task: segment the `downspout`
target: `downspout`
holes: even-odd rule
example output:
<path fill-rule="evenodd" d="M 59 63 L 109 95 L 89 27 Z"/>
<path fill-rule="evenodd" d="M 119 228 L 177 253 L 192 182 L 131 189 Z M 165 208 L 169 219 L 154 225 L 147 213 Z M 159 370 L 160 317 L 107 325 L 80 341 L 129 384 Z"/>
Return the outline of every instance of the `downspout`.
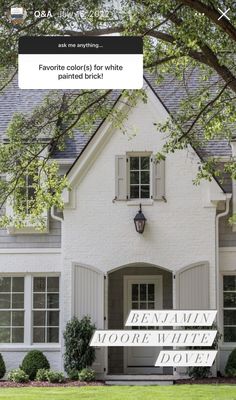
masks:
<path fill-rule="evenodd" d="M 62 223 L 63 222 L 63 218 L 59 217 L 60 216 L 55 215 L 55 206 L 52 206 L 50 212 L 51 210 L 51 215 L 52 219 L 53 219 Z"/>
<path fill-rule="evenodd" d="M 229 211 L 230 201 L 232 194 L 227 193 L 226 196 L 226 206 L 224 211 L 223 212 L 216 215 L 215 236 L 215 286 L 216 290 L 215 295 L 215 308 L 217 311 L 217 319 L 216 317 L 217 323 L 217 327 L 219 330 L 220 322 L 220 293 L 219 272 L 219 219 L 227 215 L 228 215 Z M 218 371 L 219 361 L 219 354 L 216 360 L 216 371 Z"/>
<path fill-rule="evenodd" d="M 55 206 L 52 206 L 50 210 L 50 212 L 51 218 L 55 220 L 60 222 L 61 223 L 63 222 L 63 218 L 59 217 L 60 216 L 55 215 Z M 63 317 L 64 312 L 64 308 L 61 307 L 61 303 L 60 305 L 60 309 L 61 309 L 60 315 L 60 319 L 61 321 L 64 320 L 64 315 Z M 62 289 L 62 283 L 60 278 L 60 292 Z M 61 359 L 61 364 L 62 370 L 63 368 L 62 357 Z"/>

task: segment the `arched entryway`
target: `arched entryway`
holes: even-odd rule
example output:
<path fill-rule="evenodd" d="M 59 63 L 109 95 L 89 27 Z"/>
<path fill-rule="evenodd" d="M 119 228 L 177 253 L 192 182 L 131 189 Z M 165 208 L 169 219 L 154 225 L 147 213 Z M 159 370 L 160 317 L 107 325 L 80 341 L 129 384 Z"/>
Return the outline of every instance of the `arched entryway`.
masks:
<path fill-rule="evenodd" d="M 137 308 L 174 309 L 210 309 L 210 277 L 209 264 L 206 260 L 183 267 L 175 272 L 155 265 L 144 263 L 138 263 L 126 265 L 105 272 L 95 267 L 74 262 L 72 266 L 73 275 L 72 296 L 72 314 L 81 319 L 84 315 L 89 315 L 97 329 L 124 329 L 126 315 L 130 308 Z M 140 352 L 137 356 L 136 360 L 125 358 L 125 351 L 120 347 L 98 347 L 96 351 L 96 360 L 93 367 L 102 379 L 104 375 L 124 374 L 147 375 L 151 373 L 168 375 L 172 375 L 172 368 L 163 368 L 162 372 L 156 369 L 152 373 L 153 361 L 147 357 L 149 352 L 148 347 L 144 348 L 143 366 L 140 362 Z M 132 285 L 136 285 L 134 289 L 134 297 L 132 297 Z M 146 298 L 141 298 L 141 291 Z"/>
<path fill-rule="evenodd" d="M 124 329 L 124 324 L 130 309 L 173 309 L 172 288 L 173 276 L 171 271 L 152 265 L 144 263 L 137 263 L 120 267 L 108 273 L 108 318 L 107 325 L 108 329 Z M 156 357 L 160 349 L 156 348 L 140 348 L 134 347 L 130 348 L 110 347 L 108 350 L 108 374 L 135 374 L 139 375 L 148 374 L 168 374 L 172 373 L 172 368 L 165 368 L 161 369 L 154 366 Z"/>

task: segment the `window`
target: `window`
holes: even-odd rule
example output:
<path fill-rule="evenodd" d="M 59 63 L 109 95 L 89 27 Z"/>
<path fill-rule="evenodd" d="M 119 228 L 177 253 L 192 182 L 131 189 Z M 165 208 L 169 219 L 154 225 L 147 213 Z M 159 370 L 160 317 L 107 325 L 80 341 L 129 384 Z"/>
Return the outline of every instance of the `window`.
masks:
<path fill-rule="evenodd" d="M 42 210 L 41 214 L 38 219 L 39 224 L 44 223 L 41 227 L 42 229 L 38 230 L 34 225 L 33 220 L 33 209 L 36 192 L 35 187 L 36 183 L 33 179 L 32 175 L 26 175 L 21 181 L 20 187 L 17 190 L 14 200 L 14 204 L 19 210 L 21 212 L 26 215 L 22 227 L 15 223 L 15 219 L 16 215 L 15 216 L 13 204 L 9 201 L 7 202 L 6 207 L 6 215 L 12 218 L 7 228 L 9 234 L 27 234 L 34 233 L 41 234 L 48 233 L 49 231 L 48 210 L 46 209 Z M 20 193 L 20 196 L 16 195 Z"/>
<path fill-rule="evenodd" d="M 30 175 L 26 175 L 24 178 L 24 183 L 23 185 L 20 189 L 22 198 L 21 199 L 21 204 L 18 205 L 22 208 L 22 209 L 28 216 L 31 212 L 32 206 L 33 205 L 33 201 L 35 198 L 35 191 L 33 177 Z"/>
<path fill-rule="evenodd" d="M 130 199 L 145 198 L 150 198 L 150 156 L 130 156 L 130 174 L 129 178 L 130 186 L 129 188 L 130 192 Z"/>
<path fill-rule="evenodd" d="M 131 298 L 132 300 L 131 305 L 132 303 L 132 309 L 137 309 L 141 310 L 145 309 L 149 310 L 150 309 L 155 309 L 155 284 L 153 283 L 133 283 L 132 286 Z M 136 326 L 131 328 L 133 329 L 144 329 L 151 330 L 156 328 L 149 326 L 144 327 Z"/>
<path fill-rule="evenodd" d="M 136 284 L 132 284 L 132 292 L 131 297 L 132 295 L 132 309 L 154 309 L 155 307 L 155 285 L 151 283 L 134 283 Z"/>
<path fill-rule="evenodd" d="M 46 277 L 34 277 L 33 280 L 33 343 L 59 343 L 59 277 L 51 276 Z"/>
<path fill-rule="evenodd" d="M 0 277 L 0 343 L 24 343 L 24 277 Z"/>
<path fill-rule="evenodd" d="M 236 342 L 236 276 L 229 275 L 223 277 L 223 309 L 224 329 L 224 342 Z"/>
<path fill-rule="evenodd" d="M 136 153 L 133 152 L 115 156 L 115 196 L 114 200 L 122 201 L 136 199 L 148 199 L 165 201 L 165 160 L 157 162 L 151 151 L 150 152 Z M 138 201 L 134 201 L 135 204 Z"/>

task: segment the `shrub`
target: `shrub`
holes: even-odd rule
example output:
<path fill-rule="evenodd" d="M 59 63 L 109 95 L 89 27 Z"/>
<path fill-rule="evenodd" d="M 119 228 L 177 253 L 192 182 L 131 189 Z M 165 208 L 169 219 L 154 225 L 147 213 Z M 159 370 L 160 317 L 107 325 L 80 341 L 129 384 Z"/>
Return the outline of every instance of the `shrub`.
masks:
<path fill-rule="evenodd" d="M 36 380 L 39 381 L 47 381 L 48 379 L 47 374 L 49 370 L 47 369 L 39 369 L 36 374 Z"/>
<path fill-rule="evenodd" d="M 0 355 L 0 379 L 3 378 L 6 372 L 5 362 L 4 361 L 1 352 Z"/>
<path fill-rule="evenodd" d="M 66 328 L 64 334 L 65 345 L 64 364 L 65 369 L 68 374 L 70 370 L 77 370 L 79 371 L 92 365 L 95 359 L 95 351 L 94 347 L 88 346 L 95 329 L 95 325 L 91 324 L 90 317 L 86 316 L 79 320 L 75 317 L 67 323 Z"/>
<path fill-rule="evenodd" d="M 188 374 L 191 378 L 196 379 L 200 379 L 209 377 L 211 374 L 211 368 L 209 367 L 189 367 L 188 370 Z"/>
<path fill-rule="evenodd" d="M 72 369 L 68 371 L 68 376 L 70 380 L 78 380 L 78 375 L 79 371 L 76 369 Z"/>
<path fill-rule="evenodd" d="M 195 379 L 199 379 L 206 378 L 210 376 L 211 376 L 211 367 L 202 367 L 198 366 L 200 367 L 191 367 L 187 368 L 188 374 L 191 378 Z M 222 337 L 222 335 L 217 329 L 217 327 L 216 323 L 213 323 L 212 326 L 208 326 L 204 327 L 205 330 L 209 329 L 210 330 L 217 330 L 217 331 L 215 338 L 212 345 L 212 349 L 218 349 L 218 344 Z M 202 329 L 202 326 L 195 326 L 193 327 L 189 327 L 186 329 L 194 329 L 192 330 Z M 190 349 L 195 350 L 201 350 L 201 349 L 205 350 L 205 347 L 190 347 Z"/>
<path fill-rule="evenodd" d="M 19 368 L 20 369 L 14 369 L 8 373 L 8 379 L 11 381 L 18 383 L 22 383 L 27 382 L 29 381 L 29 377 L 23 370 Z"/>
<path fill-rule="evenodd" d="M 234 368 L 230 368 L 232 369 L 228 369 L 226 373 L 225 371 L 225 375 L 228 377 L 236 377 L 236 369 Z"/>
<path fill-rule="evenodd" d="M 41 351 L 37 350 L 32 350 L 27 353 L 27 354 L 24 358 L 21 366 L 20 367 L 25 373 L 29 375 L 29 380 L 34 380 L 39 369 L 50 369 L 50 365 L 46 357 Z"/>
<path fill-rule="evenodd" d="M 51 383 L 63 383 L 65 380 L 65 378 L 62 372 L 52 371 L 53 370 L 48 370 L 47 373 L 47 380 Z"/>
<path fill-rule="evenodd" d="M 95 379 L 95 375 L 96 375 L 94 370 L 89 368 L 85 368 L 83 369 L 79 372 L 78 377 L 80 381 L 84 381 L 88 382 L 96 380 Z"/>
<path fill-rule="evenodd" d="M 226 364 L 225 371 L 225 375 L 231 377 L 232 377 L 236 376 L 236 347 L 230 354 Z"/>

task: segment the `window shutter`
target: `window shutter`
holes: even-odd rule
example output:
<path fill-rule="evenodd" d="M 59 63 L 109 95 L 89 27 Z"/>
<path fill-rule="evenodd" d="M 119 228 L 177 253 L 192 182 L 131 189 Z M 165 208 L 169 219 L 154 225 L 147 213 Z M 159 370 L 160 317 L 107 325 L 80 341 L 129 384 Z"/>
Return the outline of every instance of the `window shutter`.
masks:
<path fill-rule="evenodd" d="M 176 273 L 176 292 L 177 308 L 184 310 L 202 310 L 209 309 L 210 306 L 209 301 L 209 263 L 199 263 L 183 268 Z"/>
<path fill-rule="evenodd" d="M 74 294 L 73 298 L 74 300 L 74 316 L 80 319 L 86 315 L 90 316 L 92 323 L 94 323 L 97 329 L 104 329 L 104 276 L 103 272 L 89 267 L 85 267 L 75 264 L 74 269 L 74 277 L 73 281 L 74 287 L 73 286 Z M 98 347 L 96 349 L 96 359 L 92 366 L 93 370 L 94 368 L 97 373 L 102 373 L 104 370 L 104 358 L 105 360 L 104 348 Z"/>
<path fill-rule="evenodd" d="M 126 159 L 126 155 L 117 155 L 115 159 L 115 195 L 117 200 L 127 200 L 127 168 L 126 163 L 127 165 Z"/>
<path fill-rule="evenodd" d="M 153 189 L 152 187 L 153 193 L 153 199 L 158 200 L 163 200 L 163 196 L 165 196 L 165 161 L 163 160 L 159 161 L 161 162 L 156 162 L 153 158 L 152 163 L 152 170 L 153 180 L 152 178 L 153 184 Z"/>

